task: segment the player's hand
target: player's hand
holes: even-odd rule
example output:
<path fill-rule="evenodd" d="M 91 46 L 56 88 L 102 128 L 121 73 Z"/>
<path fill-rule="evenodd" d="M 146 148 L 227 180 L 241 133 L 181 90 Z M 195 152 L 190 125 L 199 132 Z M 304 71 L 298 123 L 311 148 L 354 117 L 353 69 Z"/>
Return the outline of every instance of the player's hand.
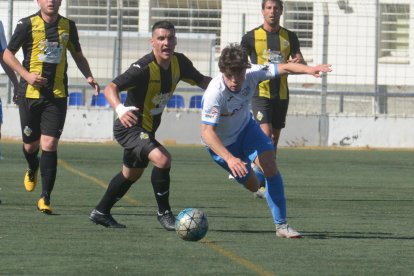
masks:
<path fill-rule="evenodd" d="M 19 97 L 17 93 L 14 93 L 12 100 L 14 104 L 18 105 L 19 103 Z"/>
<path fill-rule="evenodd" d="M 18 85 L 14 86 L 13 91 L 13 96 L 12 100 L 14 104 L 18 105 L 18 98 L 19 100 L 18 91 L 18 86 L 16 86 Z"/>
<path fill-rule="evenodd" d="M 312 67 L 311 68 L 311 72 L 309 73 L 315 77 L 320 77 L 321 75 L 321 73 L 330 72 L 332 71 L 331 65 L 329 64 L 323 64 L 319 65 L 316 66 Z"/>
<path fill-rule="evenodd" d="M 26 79 L 27 82 L 31 85 L 39 89 L 40 87 L 44 86 L 47 82 L 48 81 L 47 78 L 42 77 L 38 72 L 32 72 L 34 73 L 29 73 L 29 74 Z"/>
<path fill-rule="evenodd" d="M 301 63 L 301 59 L 297 58 L 293 58 L 291 59 L 290 59 L 286 62 L 291 63 Z"/>
<path fill-rule="evenodd" d="M 248 171 L 247 166 L 246 168 L 246 163 L 241 160 L 240 159 L 233 156 L 227 160 L 227 163 L 231 172 L 233 176 L 241 177 L 245 177 L 247 175 Z"/>
<path fill-rule="evenodd" d="M 100 91 L 100 87 L 99 85 L 93 77 L 88 77 L 87 80 L 88 84 L 92 86 L 95 90 L 94 95 L 97 96 L 98 96 L 98 95 Z"/>
<path fill-rule="evenodd" d="M 122 104 L 118 104 L 115 110 L 117 114 L 120 121 L 124 127 L 128 128 L 133 126 L 133 125 L 137 124 L 138 120 L 138 118 L 134 111 L 138 111 L 139 109 L 134 106 L 130 106 L 126 107 Z"/>

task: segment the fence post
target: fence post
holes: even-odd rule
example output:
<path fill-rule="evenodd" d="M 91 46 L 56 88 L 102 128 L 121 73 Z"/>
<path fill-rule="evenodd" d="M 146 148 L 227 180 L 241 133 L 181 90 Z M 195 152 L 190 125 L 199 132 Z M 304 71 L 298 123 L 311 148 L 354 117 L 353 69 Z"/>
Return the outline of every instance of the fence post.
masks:
<path fill-rule="evenodd" d="M 123 10 L 123 4 L 121 0 L 117 0 L 117 36 L 116 43 L 117 41 L 116 48 L 115 58 L 116 64 L 116 76 L 120 75 L 122 68 L 122 44 L 123 36 L 122 38 L 123 32 L 122 28 L 123 24 L 123 14 L 122 16 Z"/>
<path fill-rule="evenodd" d="M 8 0 L 8 27 L 7 34 L 8 32 L 8 37 L 7 41 L 9 41 L 12 35 L 13 14 L 13 0 Z M 11 81 L 8 77 L 7 79 L 6 87 L 7 93 L 7 102 L 9 105 L 12 101 L 13 96 L 11 94 L 12 91 L 11 86 Z"/>
<path fill-rule="evenodd" d="M 378 85 L 378 113 L 381 114 L 387 114 L 388 112 L 388 105 L 387 86 L 385 85 Z"/>
<path fill-rule="evenodd" d="M 327 77 L 326 73 L 322 75 L 321 96 L 321 113 L 319 117 L 319 146 L 327 146 L 329 131 L 329 119 L 327 113 Z M 329 24 L 329 12 L 327 2 L 323 2 L 323 36 L 322 59 L 322 63 L 325 64 L 327 63 L 328 55 L 328 46 Z"/>
<path fill-rule="evenodd" d="M 379 111 L 380 107 L 379 106 L 379 96 L 378 75 L 378 63 L 379 57 L 380 35 L 380 9 L 379 0 L 376 0 L 376 4 L 375 2 L 376 7 L 375 30 L 375 51 L 374 56 L 375 60 L 374 75 L 374 94 L 372 108 L 373 114 L 376 115 Z"/>

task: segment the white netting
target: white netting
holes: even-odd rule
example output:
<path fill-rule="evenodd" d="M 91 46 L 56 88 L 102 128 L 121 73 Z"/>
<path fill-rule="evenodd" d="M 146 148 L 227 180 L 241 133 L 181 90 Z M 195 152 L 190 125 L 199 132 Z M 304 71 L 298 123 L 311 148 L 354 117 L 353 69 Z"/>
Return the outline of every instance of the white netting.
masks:
<path fill-rule="evenodd" d="M 317 64 L 322 62 L 325 54 L 329 63 L 333 64 L 334 71 L 328 76 L 326 105 L 328 113 L 365 113 L 414 114 L 414 66 L 411 61 L 414 54 L 414 10 L 412 0 L 380 0 L 378 8 L 375 0 L 357 1 L 359 0 L 297 1 L 285 0 L 281 24 L 297 33 L 299 37 L 303 54 L 309 64 Z M 191 0 L 123 0 L 62 0 L 61 14 L 68 17 L 76 22 L 79 30 L 82 47 L 94 73 L 103 86 L 111 80 L 120 70 L 124 71 L 131 63 L 150 51 L 149 37 L 152 24 L 159 20 L 168 20 L 176 25 L 178 40 L 177 51 L 182 52 L 189 56 L 202 73 L 212 75 L 217 74 L 217 58 L 221 48 L 232 42 L 240 42 L 242 35 L 247 31 L 262 24 L 261 1 L 257 0 Z M 321 80 L 306 76 L 290 76 L 291 100 L 289 113 L 319 113 L 321 109 Z M 12 7 L 5 1 L 0 1 L 0 15 L 8 35 L 10 10 L 13 14 L 12 27 L 14 28 L 19 18 L 27 16 L 37 11 L 36 1 L 12 1 Z M 90 93 L 79 71 L 71 60 L 69 70 L 71 89 L 83 89 L 86 93 Z M 0 85 L 0 96 L 6 95 L 5 85 L 6 78 L 1 74 Z M 185 94 L 187 87 L 179 87 L 178 91 Z M 324 45 L 324 38 L 327 34 L 327 41 Z M 191 94 L 202 93 L 193 90 Z"/>

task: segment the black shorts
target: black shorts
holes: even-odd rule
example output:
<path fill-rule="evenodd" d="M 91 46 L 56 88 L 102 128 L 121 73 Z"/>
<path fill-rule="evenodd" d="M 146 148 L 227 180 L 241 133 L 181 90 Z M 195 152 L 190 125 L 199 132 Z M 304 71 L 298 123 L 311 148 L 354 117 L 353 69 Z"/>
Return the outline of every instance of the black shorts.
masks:
<path fill-rule="evenodd" d="M 147 168 L 149 161 L 148 156 L 151 151 L 156 148 L 162 146 L 155 138 L 154 134 L 149 132 L 142 128 L 138 126 L 134 126 L 129 128 L 125 128 L 117 118 L 114 123 L 114 136 L 118 143 L 124 148 L 124 152 L 123 161 L 124 165 L 129 168 Z"/>
<path fill-rule="evenodd" d="M 67 110 L 67 98 L 63 98 L 48 100 L 43 98 L 39 99 L 35 99 L 21 98 L 19 101 L 19 110 L 22 134 L 23 142 L 26 143 L 31 143 L 40 139 L 41 135 L 51 136 L 59 139 L 62 133 L 65 121 Z"/>
<path fill-rule="evenodd" d="M 254 119 L 260 124 L 270 123 L 274 129 L 281 129 L 285 127 L 286 121 L 287 112 L 289 103 L 289 100 L 281 100 L 276 98 L 272 99 L 267 98 L 263 97 L 259 97 L 255 96 L 257 97 L 253 97 L 252 104 L 252 110 Z"/>

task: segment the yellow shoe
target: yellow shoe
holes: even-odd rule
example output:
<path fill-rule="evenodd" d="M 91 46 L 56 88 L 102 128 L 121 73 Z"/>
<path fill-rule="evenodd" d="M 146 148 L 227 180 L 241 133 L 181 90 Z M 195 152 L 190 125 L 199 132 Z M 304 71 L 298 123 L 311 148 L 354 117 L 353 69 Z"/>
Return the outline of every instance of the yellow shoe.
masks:
<path fill-rule="evenodd" d="M 38 173 L 39 169 L 40 168 L 36 169 L 34 173 L 31 170 L 27 169 L 24 179 L 24 185 L 27 192 L 32 192 L 35 188 L 37 184 L 38 180 Z"/>
<path fill-rule="evenodd" d="M 37 209 L 41 212 L 49 215 L 52 214 L 52 210 L 50 205 L 50 201 L 48 200 L 43 197 L 41 198 L 40 198 L 37 204 Z"/>

